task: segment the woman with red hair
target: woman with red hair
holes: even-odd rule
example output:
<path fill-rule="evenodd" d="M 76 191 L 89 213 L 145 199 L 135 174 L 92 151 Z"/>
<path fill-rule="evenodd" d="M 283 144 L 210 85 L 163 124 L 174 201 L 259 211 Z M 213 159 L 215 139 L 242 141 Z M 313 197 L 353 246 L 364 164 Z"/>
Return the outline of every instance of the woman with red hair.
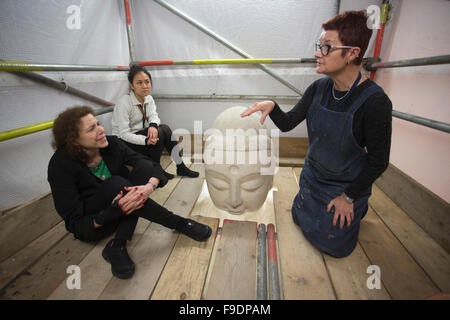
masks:
<path fill-rule="evenodd" d="M 336 16 L 322 25 L 323 31 L 316 45 L 316 72 L 327 76 L 312 83 L 307 89 L 301 100 L 288 112 L 283 112 L 275 101 L 265 101 L 256 103 L 240 115 L 245 116 L 257 111 L 262 111 L 261 123 L 269 116 L 278 128 L 283 132 L 291 130 L 306 119 L 309 142 L 308 152 L 300 179 L 300 189 L 293 202 L 292 213 L 294 222 L 300 226 L 305 237 L 317 248 L 335 257 L 343 257 L 348 255 L 354 250 L 358 238 L 360 222 L 368 210 L 368 200 L 371 194 L 371 186 L 388 166 L 391 140 L 392 114 L 392 103 L 381 87 L 361 74 L 360 70 L 363 56 L 367 48 L 372 32 L 366 25 L 368 17 L 364 11 L 348 11 Z"/>

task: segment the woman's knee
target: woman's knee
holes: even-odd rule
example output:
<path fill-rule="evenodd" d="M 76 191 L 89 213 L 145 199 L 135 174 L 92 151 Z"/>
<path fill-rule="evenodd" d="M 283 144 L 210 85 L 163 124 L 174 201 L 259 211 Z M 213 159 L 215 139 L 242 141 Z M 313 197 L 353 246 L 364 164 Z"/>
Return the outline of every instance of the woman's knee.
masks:
<path fill-rule="evenodd" d="M 168 139 L 170 140 L 172 135 L 172 131 L 168 125 L 164 124 L 160 124 L 158 127 L 158 136 L 163 138 Z"/>
<path fill-rule="evenodd" d="M 121 192 L 119 191 L 124 191 L 124 186 L 132 186 L 130 181 L 120 176 L 113 176 L 100 184 L 94 195 L 84 201 L 85 205 L 84 209 L 88 215 L 95 214 L 107 206 L 111 205 L 113 199 Z"/>
<path fill-rule="evenodd" d="M 132 183 L 127 179 L 121 176 L 113 176 L 108 179 L 104 181 L 101 185 L 102 192 L 103 192 L 110 195 L 115 197 L 115 196 L 127 186 L 132 186 Z"/>

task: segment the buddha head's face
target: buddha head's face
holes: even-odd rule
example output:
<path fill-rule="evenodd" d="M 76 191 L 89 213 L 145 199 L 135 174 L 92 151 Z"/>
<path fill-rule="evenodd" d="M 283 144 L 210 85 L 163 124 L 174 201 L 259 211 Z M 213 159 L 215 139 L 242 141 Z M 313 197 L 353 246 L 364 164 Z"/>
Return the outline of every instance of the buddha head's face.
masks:
<path fill-rule="evenodd" d="M 208 190 L 212 200 L 216 207 L 234 214 L 239 214 L 248 211 L 253 211 L 259 209 L 263 204 L 267 196 L 268 191 L 272 188 L 273 176 L 267 175 L 261 175 L 260 170 L 260 165 L 237 165 L 213 164 L 207 166 L 205 172 Z"/>
<path fill-rule="evenodd" d="M 204 157 L 205 163 L 205 174 L 208 190 L 211 198 L 216 207 L 234 214 L 241 214 L 247 211 L 254 211 L 260 208 L 265 202 L 268 191 L 272 188 L 273 180 L 273 174 L 266 174 L 263 170 L 270 165 L 265 159 L 271 147 L 270 138 L 267 133 L 267 129 L 259 123 L 259 119 L 257 115 L 241 118 L 240 114 L 245 111 L 246 107 L 233 107 L 226 110 L 219 115 L 214 123 L 213 128 L 206 133 L 207 139 L 205 143 Z"/>

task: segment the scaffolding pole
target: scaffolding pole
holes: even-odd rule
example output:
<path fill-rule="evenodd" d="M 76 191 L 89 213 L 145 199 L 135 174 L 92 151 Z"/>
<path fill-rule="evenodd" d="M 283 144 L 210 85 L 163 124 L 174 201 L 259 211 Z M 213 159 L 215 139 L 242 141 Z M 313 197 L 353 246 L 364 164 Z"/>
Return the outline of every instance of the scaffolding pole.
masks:
<path fill-rule="evenodd" d="M 381 62 L 373 63 L 368 63 L 366 68 L 369 72 L 380 68 L 394 68 L 398 67 L 421 66 L 433 65 L 444 64 L 450 64 L 450 55 L 442 55 L 440 56 L 436 56 L 420 58 L 400 60 L 396 61 Z"/>
<path fill-rule="evenodd" d="M 224 38 L 217 34 L 185 14 L 173 6 L 162 0 L 153 0 L 170 11 L 183 19 L 207 34 L 230 49 L 238 54 L 243 57 L 252 59 L 253 57 L 248 54 L 228 41 Z M 258 67 L 289 88 L 298 94 L 303 96 L 303 93 L 289 82 L 285 80 L 262 64 L 258 64 Z"/>
<path fill-rule="evenodd" d="M 387 24 L 390 18 L 390 11 L 392 7 L 389 0 L 383 0 L 383 3 L 381 8 L 380 21 L 380 26 L 377 32 L 377 36 L 376 41 L 374 52 L 374 58 L 378 58 L 380 54 L 386 24 Z M 376 69 L 370 73 L 370 79 L 374 81 Z"/>
<path fill-rule="evenodd" d="M 52 128 L 54 123 L 54 120 L 48 121 L 40 123 L 22 127 L 4 131 L 0 133 L 0 142 L 11 139 L 30 134 L 38 132 Z M 107 107 L 100 110 L 94 111 L 94 115 L 102 115 L 100 114 L 108 113 L 113 111 L 113 107 Z"/>
<path fill-rule="evenodd" d="M 218 95 L 214 94 L 210 95 L 161 95 L 156 94 L 151 96 L 157 100 L 244 100 L 257 101 L 266 100 L 289 101 L 297 101 L 302 98 L 299 96 L 291 96 L 283 95 L 279 96 L 271 95 Z"/>
<path fill-rule="evenodd" d="M 258 244 L 257 267 L 257 300 L 267 300 L 267 260 L 266 237 L 267 239 L 266 232 L 266 228 L 265 224 L 258 224 Z"/>
<path fill-rule="evenodd" d="M 93 65 L 84 65 L 62 64 L 31 63 L 26 62 L 8 61 L 0 61 L 0 71 L 16 72 L 31 71 L 128 71 L 130 66 L 115 66 Z"/>
<path fill-rule="evenodd" d="M 18 72 L 8 71 L 19 76 L 48 86 L 87 100 L 98 104 L 104 106 L 112 106 L 116 104 L 105 100 L 80 90 L 74 88 L 69 86 L 64 82 L 59 82 L 34 72 L 28 71 L 23 71 Z M 0 63 L 5 62 L 4 60 L 0 59 Z"/>
<path fill-rule="evenodd" d="M 132 65 L 147 66 L 183 65 L 209 65 L 228 64 L 290 64 L 313 63 L 317 62 L 315 58 L 296 58 L 276 59 L 265 58 L 261 59 L 210 59 L 188 60 L 172 60 L 150 61 L 137 61 L 131 63 Z M 38 63 L 11 61 L 0 61 L 0 71 L 16 72 L 31 71 L 129 71 L 129 66 L 90 65 L 60 64 Z"/>
<path fill-rule="evenodd" d="M 275 228 L 273 224 L 269 224 L 267 227 L 267 236 L 268 258 L 268 265 L 269 287 L 269 300 L 280 300 L 280 290 L 278 270 L 278 261 L 277 256 L 276 241 Z"/>
<path fill-rule="evenodd" d="M 167 60 L 145 61 L 132 61 L 131 65 L 148 66 L 160 66 L 183 65 L 209 65 L 232 64 L 305 64 L 317 62 L 315 58 L 245 58 L 243 59 L 207 59 L 185 60 Z M 12 61 L 0 61 L 0 71 L 16 72 L 31 71 L 129 71 L 129 66 L 88 65 L 36 63 Z M 369 71 L 373 71 L 379 68 L 388 68 L 431 65 L 446 64 L 450 64 L 450 55 L 442 55 L 429 57 L 382 62 L 373 57 L 363 59 L 364 67 Z"/>
<path fill-rule="evenodd" d="M 450 133 L 450 124 L 433 120 L 416 116 L 414 115 L 409 114 L 393 110 L 392 112 L 392 116 L 395 117 L 411 122 L 425 126 L 434 129 L 442 131 L 448 133 Z"/>
<path fill-rule="evenodd" d="M 134 61 L 135 59 L 134 42 L 133 32 L 131 24 L 131 13 L 129 0 L 124 0 L 125 11 L 126 15 L 127 35 L 129 49 L 130 61 Z"/>
<path fill-rule="evenodd" d="M 152 97 L 156 100 L 161 100 L 165 99 L 170 100 L 251 100 L 255 101 L 264 100 L 274 100 L 283 101 L 281 100 L 291 101 L 300 99 L 300 96 L 263 96 L 241 95 L 153 95 Z M 408 114 L 393 110 L 392 112 L 392 116 L 398 118 L 434 129 L 448 133 L 450 133 L 450 124 Z M 6 140 L 25 135 L 41 131 L 52 127 L 51 121 L 45 122 L 20 128 L 0 132 L 0 142 Z M 96 115 L 114 111 L 112 107 L 107 107 L 100 111 L 96 111 Z"/>
<path fill-rule="evenodd" d="M 292 64 L 313 63 L 317 62 L 315 58 L 254 58 L 249 59 L 245 58 L 246 59 L 208 59 L 186 60 L 173 60 L 151 61 L 135 61 L 130 64 L 144 66 L 153 66 L 176 65 L 196 65 L 219 64 Z"/>

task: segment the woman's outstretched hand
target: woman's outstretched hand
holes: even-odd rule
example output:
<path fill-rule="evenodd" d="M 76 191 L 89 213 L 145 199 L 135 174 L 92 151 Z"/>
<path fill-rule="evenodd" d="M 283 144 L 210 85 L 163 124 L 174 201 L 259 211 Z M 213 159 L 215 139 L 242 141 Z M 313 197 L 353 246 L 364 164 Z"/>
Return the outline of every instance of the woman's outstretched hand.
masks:
<path fill-rule="evenodd" d="M 272 101 L 261 101 L 263 102 L 258 102 L 254 104 L 245 111 L 239 116 L 243 117 L 248 116 L 255 112 L 260 111 L 262 112 L 262 117 L 261 115 L 260 123 L 263 124 L 268 114 L 274 109 L 275 105 L 276 104 Z"/>

